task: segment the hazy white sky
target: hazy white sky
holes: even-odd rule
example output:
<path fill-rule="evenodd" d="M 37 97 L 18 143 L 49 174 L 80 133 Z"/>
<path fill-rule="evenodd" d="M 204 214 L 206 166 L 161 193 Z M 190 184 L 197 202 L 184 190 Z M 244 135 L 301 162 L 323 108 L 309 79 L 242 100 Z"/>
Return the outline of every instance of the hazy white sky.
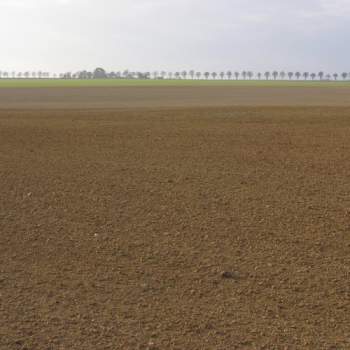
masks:
<path fill-rule="evenodd" d="M 0 70 L 41 70 L 57 72 L 92 68 L 102 66 L 109 70 L 174 70 L 186 69 L 207 70 L 297 70 L 350 72 L 350 0 L 161 0 L 0 0 Z"/>

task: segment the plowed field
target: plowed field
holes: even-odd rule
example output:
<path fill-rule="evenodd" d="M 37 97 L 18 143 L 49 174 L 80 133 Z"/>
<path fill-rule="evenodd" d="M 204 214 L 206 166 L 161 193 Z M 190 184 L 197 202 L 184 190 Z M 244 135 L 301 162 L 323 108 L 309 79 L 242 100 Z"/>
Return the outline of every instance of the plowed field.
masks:
<path fill-rule="evenodd" d="M 2 110 L 0 116 L 0 350 L 174 349 L 182 350 L 203 349 L 350 349 L 350 107 L 246 107 L 101 110 Z"/>

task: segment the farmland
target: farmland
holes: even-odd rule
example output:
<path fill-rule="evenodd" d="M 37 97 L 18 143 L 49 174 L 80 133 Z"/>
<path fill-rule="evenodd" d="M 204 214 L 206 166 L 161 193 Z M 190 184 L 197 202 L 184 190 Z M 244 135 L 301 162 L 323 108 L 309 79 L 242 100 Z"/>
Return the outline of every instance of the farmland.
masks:
<path fill-rule="evenodd" d="M 350 349 L 350 288 L 349 284 L 350 262 L 350 118 L 349 88 L 345 87 L 315 88 L 237 87 L 137 87 L 25 89 L 18 86 L 0 91 L 0 349 L 187 349 Z"/>
<path fill-rule="evenodd" d="M 64 87 L 132 87 L 180 87 L 185 86 L 192 87 L 204 86 L 253 87 L 334 87 L 350 87 L 350 81 L 311 81 L 295 80 L 291 81 L 285 80 L 214 80 L 189 80 L 179 79 L 175 80 L 161 79 L 156 80 L 152 79 L 143 80 L 137 79 L 0 79 L 0 88 L 41 88 Z"/>

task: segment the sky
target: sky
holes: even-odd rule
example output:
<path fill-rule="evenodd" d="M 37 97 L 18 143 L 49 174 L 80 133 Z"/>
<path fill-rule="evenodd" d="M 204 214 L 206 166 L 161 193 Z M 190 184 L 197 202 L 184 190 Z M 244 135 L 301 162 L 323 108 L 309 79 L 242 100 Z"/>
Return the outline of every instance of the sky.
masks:
<path fill-rule="evenodd" d="M 56 72 L 91 70 L 99 66 L 111 71 L 122 71 L 126 69 L 133 71 L 175 71 L 192 69 L 201 71 L 242 70 L 262 71 L 269 70 L 301 71 L 350 72 L 350 0 L 161 0 L 0 0 L 0 71 L 28 71 L 38 70 Z"/>

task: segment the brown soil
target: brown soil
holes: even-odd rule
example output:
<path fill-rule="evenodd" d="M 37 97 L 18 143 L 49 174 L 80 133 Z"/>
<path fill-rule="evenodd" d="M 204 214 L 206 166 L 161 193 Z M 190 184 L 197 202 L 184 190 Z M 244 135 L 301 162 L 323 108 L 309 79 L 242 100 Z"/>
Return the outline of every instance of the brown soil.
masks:
<path fill-rule="evenodd" d="M 11 108 L 22 109 L 49 108 L 54 109 L 61 108 L 80 109 L 93 108 L 97 109 L 135 107 L 141 108 L 170 107 L 199 107 L 246 106 L 284 106 L 288 105 L 299 106 L 350 106 L 350 88 L 342 87 L 337 88 L 329 87 L 316 88 L 312 87 L 301 88 L 285 87 L 118 87 L 114 88 L 55 88 L 43 89 L 39 88 L 25 89 L 0 89 L 0 109 Z"/>
<path fill-rule="evenodd" d="M 350 118 L 350 108 L 276 108 L 226 108 L 108 111 L 1 111 L 0 119 L 0 350 L 166 349 L 350 349 L 350 343 Z"/>

